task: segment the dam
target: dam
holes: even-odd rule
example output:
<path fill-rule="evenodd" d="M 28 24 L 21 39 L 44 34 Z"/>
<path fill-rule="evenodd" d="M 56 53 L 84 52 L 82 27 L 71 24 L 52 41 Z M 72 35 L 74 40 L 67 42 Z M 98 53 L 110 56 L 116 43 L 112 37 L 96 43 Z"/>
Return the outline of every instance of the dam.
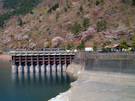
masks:
<path fill-rule="evenodd" d="M 12 64 L 12 72 L 19 72 L 17 73 L 26 72 L 24 73 L 31 72 L 61 72 L 66 71 L 67 66 L 71 63 L 74 58 L 75 54 L 74 52 L 58 51 L 10 51 L 11 58 Z"/>

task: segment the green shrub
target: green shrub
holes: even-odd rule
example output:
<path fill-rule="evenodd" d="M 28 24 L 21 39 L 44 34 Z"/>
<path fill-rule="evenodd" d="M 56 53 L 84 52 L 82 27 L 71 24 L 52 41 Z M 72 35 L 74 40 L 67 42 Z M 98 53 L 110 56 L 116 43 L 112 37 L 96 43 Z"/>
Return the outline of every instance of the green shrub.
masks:
<path fill-rule="evenodd" d="M 74 49 L 74 44 L 72 43 L 68 43 L 67 48 L 67 50 L 71 50 Z"/>
<path fill-rule="evenodd" d="M 57 11 L 56 16 L 56 21 L 58 21 L 60 15 Z"/>
<path fill-rule="evenodd" d="M 65 50 L 66 48 L 65 44 L 64 43 L 61 47 L 61 50 Z"/>
<path fill-rule="evenodd" d="M 134 49 L 135 49 L 135 32 L 132 39 L 132 44 L 131 44 Z"/>
<path fill-rule="evenodd" d="M 93 50 L 96 51 L 97 49 L 97 44 L 94 40 Z"/>
<path fill-rule="evenodd" d="M 96 6 L 100 4 L 101 3 L 97 0 L 96 2 Z"/>
<path fill-rule="evenodd" d="M 83 23 L 83 27 L 88 27 L 89 23 L 90 22 L 88 18 L 84 19 Z"/>
<path fill-rule="evenodd" d="M 79 9 L 81 13 L 83 10 L 82 4 Z"/>
<path fill-rule="evenodd" d="M 67 8 L 65 7 L 64 6 L 64 11 L 67 12 Z"/>
<path fill-rule="evenodd" d="M 71 48 L 71 46 L 68 42 L 67 49 L 68 50 L 72 49 Z"/>
<path fill-rule="evenodd" d="M 74 34 L 76 34 L 81 31 L 82 28 L 81 25 L 76 22 L 75 23 L 71 29 L 71 32 Z"/>
<path fill-rule="evenodd" d="M 18 19 L 19 24 L 18 25 L 22 26 L 23 24 L 22 20 L 23 19 L 19 18 Z"/>
<path fill-rule="evenodd" d="M 131 25 L 131 21 L 129 17 L 128 19 L 126 19 L 125 23 L 127 27 L 130 27 Z"/>
<path fill-rule="evenodd" d="M 85 44 L 83 40 L 81 42 L 77 47 L 77 49 L 82 50 L 84 50 L 85 46 Z"/>
<path fill-rule="evenodd" d="M 125 40 L 121 40 L 119 46 L 119 47 L 121 50 L 124 49 L 128 49 L 129 45 Z"/>
<path fill-rule="evenodd" d="M 100 20 L 102 21 L 98 21 L 97 24 L 97 29 L 98 31 L 102 31 L 102 30 L 106 29 L 106 24 L 108 23 L 104 20 Z"/>
<path fill-rule="evenodd" d="M 135 5 L 135 0 L 132 0 L 132 4 Z"/>
<path fill-rule="evenodd" d="M 29 41 L 29 39 L 25 39 L 25 42 L 28 43 Z"/>
<path fill-rule="evenodd" d="M 50 8 L 50 9 L 46 12 L 51 13 L 53 9 L 55 11 L 58 7 L 59 9 L 59 4 L 58 3 L 56 4 Z"/>

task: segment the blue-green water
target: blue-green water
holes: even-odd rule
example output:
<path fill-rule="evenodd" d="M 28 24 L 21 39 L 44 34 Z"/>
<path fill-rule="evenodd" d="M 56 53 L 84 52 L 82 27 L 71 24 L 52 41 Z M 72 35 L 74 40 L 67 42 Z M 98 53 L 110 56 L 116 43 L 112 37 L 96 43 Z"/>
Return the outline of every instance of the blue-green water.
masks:
<path fill-rule="evenodd" d="M 0 101 L 46 101 L 52 98 L 53 97 L 57 96 L 60 92 L 63 92 L 69 89 L 70 87 L 70 85 L 69 84 L 75 80 L 75 79 L 65 73 L 31 73 L 17 74 L 11 73 L 11 66 L 9 65 L 4 65 L 9 63 L 9 62 L 1 60 L 0 59 Z M 2 66 L 1 64 L 5 63 Z"/>

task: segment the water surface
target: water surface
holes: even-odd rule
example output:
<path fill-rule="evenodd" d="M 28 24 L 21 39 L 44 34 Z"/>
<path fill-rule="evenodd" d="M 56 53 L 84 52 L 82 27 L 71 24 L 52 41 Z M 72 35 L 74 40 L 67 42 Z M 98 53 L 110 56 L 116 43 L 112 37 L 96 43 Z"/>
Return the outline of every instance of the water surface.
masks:
<path fill-rule="evenodd" d="M 11 66 L 9 65 L 9 61 L 8 61 L 1 59 L 0 60 L 0 101 L 46 101 L 52 98 L 53 97 L 57 96 L 59 93 L 64 92 L 70 88 L 70 86 L 69 84 L 75 80 L 74 78 L 70 76 L 65 73 L 11 73 Z"/>

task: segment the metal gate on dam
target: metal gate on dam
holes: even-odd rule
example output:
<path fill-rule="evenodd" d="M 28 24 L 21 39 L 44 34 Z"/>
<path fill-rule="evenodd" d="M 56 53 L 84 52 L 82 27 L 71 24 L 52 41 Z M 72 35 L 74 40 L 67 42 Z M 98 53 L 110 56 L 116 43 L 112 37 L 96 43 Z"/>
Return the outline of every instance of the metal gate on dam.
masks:
<path fill-rule="evenodd" d="M 71 63 L 74 58 L 75 54 L 74 52 L 58 51 L 10 51 L 11 58 L 12 64 L 12 72 L 19 72 L 17 73 L 26 72 L 61 72 L 66 71 L 67 66 Z"/>

